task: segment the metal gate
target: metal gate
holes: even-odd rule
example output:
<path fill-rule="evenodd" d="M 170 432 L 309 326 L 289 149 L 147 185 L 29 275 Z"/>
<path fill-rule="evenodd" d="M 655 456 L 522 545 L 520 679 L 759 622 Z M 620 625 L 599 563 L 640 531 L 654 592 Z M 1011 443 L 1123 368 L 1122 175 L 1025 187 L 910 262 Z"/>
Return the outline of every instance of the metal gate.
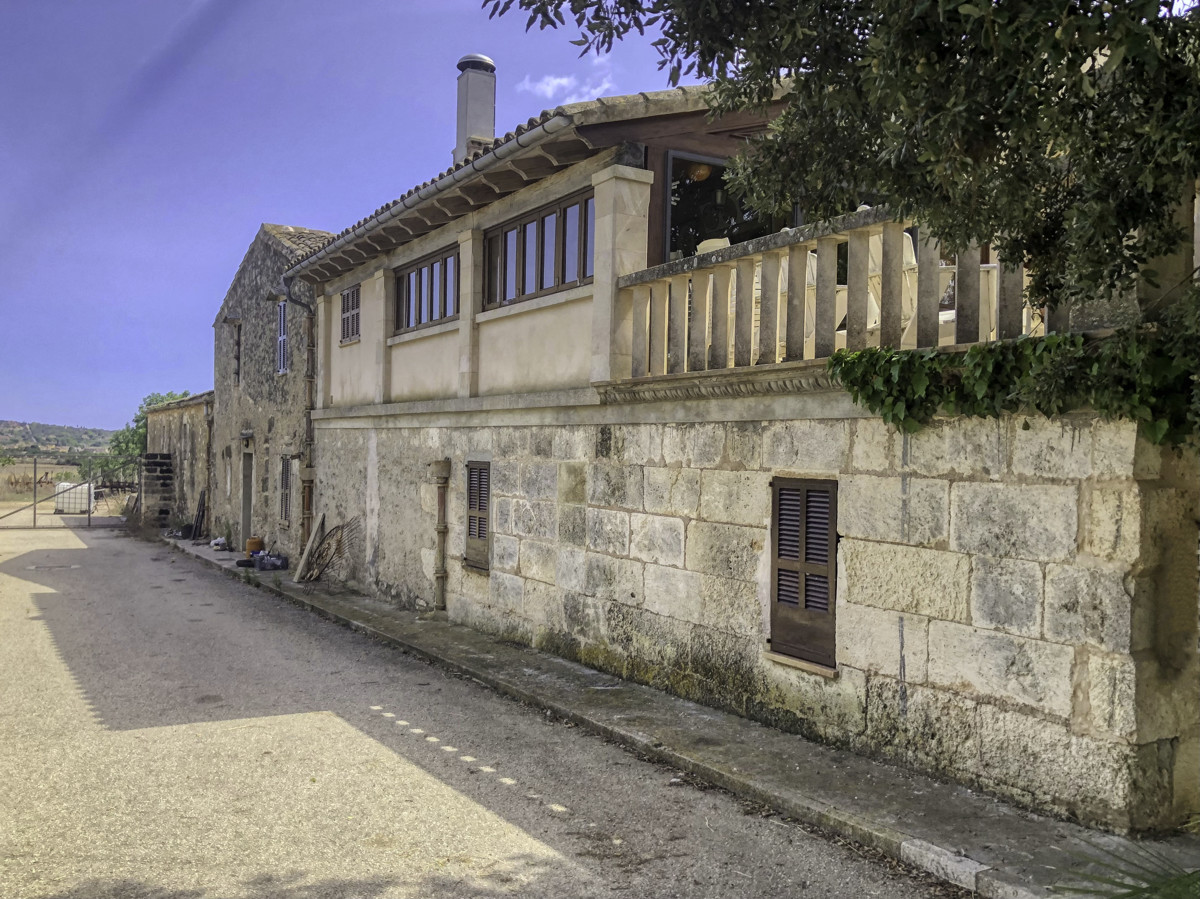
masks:
<path fill-rule="evenodd" d="M 138 515 L 142 457 L 98 453 L 86 455 L 78 465 L 62 464 L 60 456 L 49 458 L 35 456 L 0 469 L 0 528 L 79 528 L 123 526 L 129 516 Z"/>

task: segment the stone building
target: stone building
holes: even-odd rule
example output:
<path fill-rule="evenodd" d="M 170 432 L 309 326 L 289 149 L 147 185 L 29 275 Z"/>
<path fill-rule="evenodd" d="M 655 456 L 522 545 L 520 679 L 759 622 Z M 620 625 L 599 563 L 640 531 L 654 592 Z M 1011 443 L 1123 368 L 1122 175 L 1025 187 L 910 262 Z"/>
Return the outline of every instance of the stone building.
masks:
<path fill-rule="evenodd" d="M 1197 457 L 1149 446 L 1132 424 L 1093 417 L 948 419 L 912 437 L 891 432 L 828 380 L 823 360 L 838 346 L 933 346 L 1014 337 L 1038 326 L 1021 304 L 1021 277 L 979 250 L 946 258 L 934 242 L 868 208 L 829 222 L 788 229 L 744 215 L 722 189 L 721 166 L 762 120 L 709 120 L 698 88 L 560 106 L 495 139 L 488 109 L 462 109 L 454 166 L 314 249 L 286 273 L 316 293 L 315 507 L 332 524 L 359 520 L 363 537 L 348 574 L 364 590 L 411 608 L 444 608 L 451 619 L 818 739 L 968 783 L 1041 810 L 1116 829 L 1165 827 L 1200 809 L 1200 671 L 1197 664 Z M 260 418 L 214 440 L 226 485 L 238 481 L 237 440 L 273 438 L 269 459 L 296 451 L 294 426 L 265 428 Z M 486 96 L 495 72 L 486 57 L 460 61 L 460 99 Z"/>
<path fill-rule="evenodd" d="M 310 430 L 312 351 L 311 287 L 301 282 L 284 284 L 282 274 L 300 258 L 328 242 L 330 233 L 288 226 L 263 224 L 246 252 L 214 321 L 214 397 L 210 501 L 212 534 L 231 536 L 234 546 L 241 547 L 250 535 L 262 537 L 266 546 L 296 558 L 303 549 L 311 522 L 312 447 Z"/>
<path fill-rule="evenodd" d="M 153 463 L 155 478 L 143 479 L 141 508 L 144 523 L 165 526 L 193 523 L 202 491 L 207 491 L 210 477 L 214 395 L 213 390 L 147 408 L 147 463 Z"/>

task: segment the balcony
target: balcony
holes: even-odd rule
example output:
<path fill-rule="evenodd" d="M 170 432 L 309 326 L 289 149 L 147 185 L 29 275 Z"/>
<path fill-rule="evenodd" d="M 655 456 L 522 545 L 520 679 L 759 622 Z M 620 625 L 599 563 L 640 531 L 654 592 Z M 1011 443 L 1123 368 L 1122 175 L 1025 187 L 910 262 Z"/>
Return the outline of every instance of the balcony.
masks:
<path fill-rule="evenodd" d="M 1017 337 L 1042 330 L 1041 315 L 1023 306 L 1023 270 L 981 261 L 980 247 L 971 247 L 956 256 L 945 255 L 935 239 L 913 240 L 910 222 L 894 221 L 886 210 L 866 208 L 830 221 L 784 231 L 622 276 L 617 281 L 619 308 L 631 310 L 631 375 L 633 380 L 826 359 L 840 347 L 854 350 L 874 346 L 909 348 L 958 346 Z"/>

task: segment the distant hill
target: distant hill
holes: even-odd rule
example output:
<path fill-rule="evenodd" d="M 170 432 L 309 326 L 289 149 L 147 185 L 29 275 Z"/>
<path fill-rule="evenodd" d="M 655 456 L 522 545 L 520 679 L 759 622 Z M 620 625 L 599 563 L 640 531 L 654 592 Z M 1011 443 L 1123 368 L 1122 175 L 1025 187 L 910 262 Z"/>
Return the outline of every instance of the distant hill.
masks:
<path fill-rule="evenodd" d="M 11 455 L 21 455 L 35 453 L 65 453 L 75 451 L 100 450 L 107 448 L 113 431 L 102 429 L 5 420 L 0 420 L 0 453 Z"/>

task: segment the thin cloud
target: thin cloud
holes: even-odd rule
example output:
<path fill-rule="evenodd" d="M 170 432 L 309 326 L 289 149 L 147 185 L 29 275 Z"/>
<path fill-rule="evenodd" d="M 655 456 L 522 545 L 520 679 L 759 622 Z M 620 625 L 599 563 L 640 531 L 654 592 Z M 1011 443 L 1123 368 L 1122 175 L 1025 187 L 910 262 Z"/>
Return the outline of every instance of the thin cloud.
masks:
<path fill-rule="evenodd" d="M 559 95 L 574 89 L 578 83 L 578 79 L 573 75 L 546 75 L 534 82 L 530 75 L 526 74 L 524 78 L 517 86 L 517 91 L 530 93 L 548 100 L 553 100 Z"/>
<path fill-rule="evenodd" d="M 547 74 L 535 80 L 532 75 L 526 74 L 522 81 L 517 84 L 516 88 L 519 92 L 530 93 L 549 101 L 565 103 L 574 103 L 593 99 L 613 93 L 617 85 L 613 76 L 611 63 L 607 57 L 598 57 L 593 60 L 591 72 L 584 79 L 575 74 Z"/>

